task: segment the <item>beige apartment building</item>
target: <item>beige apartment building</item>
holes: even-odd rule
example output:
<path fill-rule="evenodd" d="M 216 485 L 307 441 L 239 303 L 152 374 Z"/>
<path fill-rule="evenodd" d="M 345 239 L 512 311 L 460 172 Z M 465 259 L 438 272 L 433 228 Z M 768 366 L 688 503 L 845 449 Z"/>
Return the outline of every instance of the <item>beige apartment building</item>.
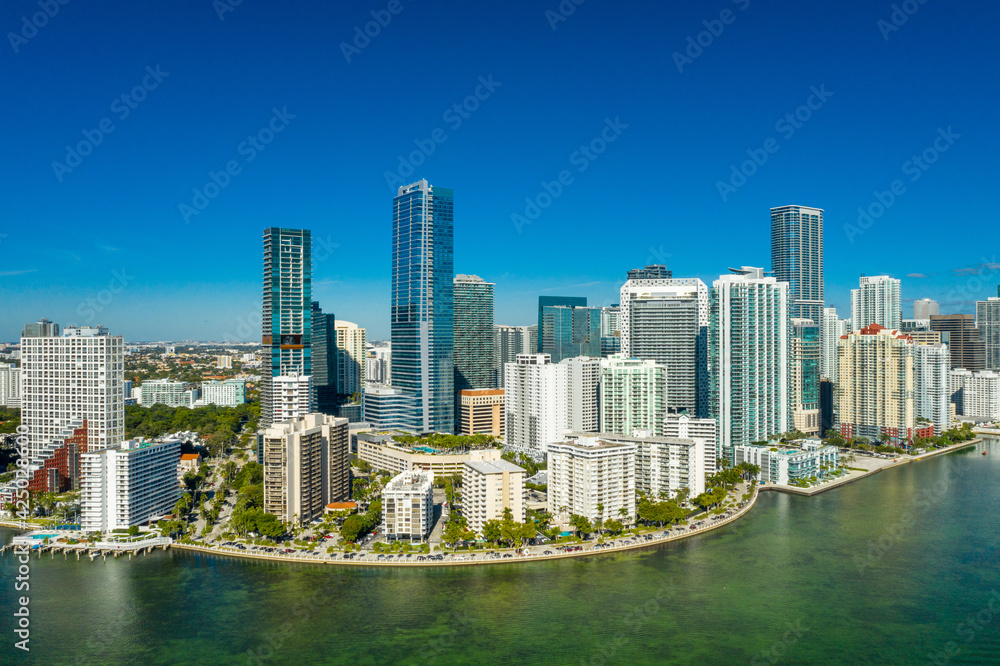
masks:
<path fill-rule="evenodd" d="M 463 513 L 471 530 L 482 536 L 484 523 L 490 520 L 502 520 L 505 509 L 510 509 L 513 521 L 524 522 L 526 518 L 526 492 L 524 484 L 527 472 L 522 468 L 502 459 L 491 462 L 479 461 L 470 461 L 465 463 L 462 483 Z"/>
<path fill-rule="evenodd" d="M 357 437 L 357 450 L 358 458 L 368 463 L 378 470 L 387 471 L 395 475 L 412 470 L 422 470 L 431 472 L 436 476 L 463 475 L 465 463 L 471 461 L 482 461 L 491 462 L 500 460 L 502 451 L 498 449 L 481 449 L 453 452 L 446 450 L 436 451 L 427 447 L 412 448 L 395 442 L 392 433 L 360 433 Z"/>
<path fill-rule="evenodd" d="M 500 437 L 504 436 L 504 389 L 464 389 L 459 392 L 459 416 L 460 434 L 464 435 L 483 434 L 489 434 Z"/>
<path fill-rule="evenodd" d="M 285 522 L 305 523 L 322 516 L 328 503 L 346 500 L 350 497 L 348 419 L 315 413 L 296 419 L 273 424 L 263 432 L 264 510 Z"/>

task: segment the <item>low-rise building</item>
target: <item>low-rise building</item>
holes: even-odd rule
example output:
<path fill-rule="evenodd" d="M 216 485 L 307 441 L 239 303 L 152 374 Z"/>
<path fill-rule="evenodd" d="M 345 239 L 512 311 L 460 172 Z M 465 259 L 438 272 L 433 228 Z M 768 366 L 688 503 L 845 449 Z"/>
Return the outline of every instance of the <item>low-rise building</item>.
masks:
<path fill-rule="evenodd" d="M 156 441 L 130 440 L 108 449 L 81 454 L 81 527 L 86 532 L 104 532 L 150 522 L 170 513 L 180 494 L 176 476 L 180 453 L 181 443 L 177 440 Z"/>
<path fill-rule="evenodd" d="M 831 471 L 839 466 L 839 449 L 834 446 L 824 446 L 819 439 L 801 440 L 801 448 L 795 448 L 779 442 L 772 442 L 767 445 L 743 445 L 731 447 L 727 450 L 727 456 L 736 466 L 746 462 L 757 466 L 761 469 L 756 479 L 763 484 L 771 484 L 786 485 L 793 481 L 805 480 L 812 477 L 823 478 Z"/>
<path fill-rule="evenodd" d="M 406 539 L 411 540 L 424 540 L 429 534 L 433 526 L 433 473 L 419 470 L 401 472 L 392 478 L 383 490 L 382 499 L 383 525 L 386 538 L 392 540 Z"/>
<path fill-rule="evenodd" d="M 198 453 L 190 453 L 186 454 L 181 454 L 178 466 L 178 478 L 181 478 L 189 472 L 197 472 L 201 463 L 201 455 Z"/>
<path fill-rule="evenodd" d="M 635 462 L 637 446 L 634 442 L 607 442 L 597 435 L 585 435 L 567 441 L 548 444 L 548 475 L 547 504 L 549 513 L 565 519 L 574 514 L 583 516 L 592 521 L 600 518 L 604 520 L 624 518 L 627 523 L 633 521 L 635 516 Z M 620 515 L 620 509 L 625 509 L 624 516 Z"/>
<path fill-rule="evenodd" d="M 525 482 L 526 470 L 503 459 L 491 462 L 479 461 L 469 461 L 465 463 L 462 484 L 462 514 L 467 519 L 469 528 L 477 534 L 482 535 L 484 525 L 487 521 L 503 519 L 505 509 L 510 509 L 513 521 L 524 522 L 526 518 L 526 497 Z"/>
<path fill-rule="evenodd" d="M 198 397 L 196 389 L 187 389 L 184 382 L 162 379 L 145 380 L 139 388 L 139 404 L 148 407 L 158 403 L 171 407 L 193 407 Z"/>
<path fill-rule="evenodd" d="M 361 433 L 357 434 L 357 454 L 359 459 L 368 463 L 376 469 L 394 474 L 412 470 L 422 470 L 431 472 L 436 476 L 463 475 L 465 463 L 472 461 L 481 461 L 492 462 L 501 460 L 502 450 L 489 448 L 485 449 L 454 450 L 448 449 L 438 450 L 428 446 L 419 446 L 413 447 L 398 443 L 394 440 L 394 436 L 407 434 L 397 431 L 386 432 Z"/>

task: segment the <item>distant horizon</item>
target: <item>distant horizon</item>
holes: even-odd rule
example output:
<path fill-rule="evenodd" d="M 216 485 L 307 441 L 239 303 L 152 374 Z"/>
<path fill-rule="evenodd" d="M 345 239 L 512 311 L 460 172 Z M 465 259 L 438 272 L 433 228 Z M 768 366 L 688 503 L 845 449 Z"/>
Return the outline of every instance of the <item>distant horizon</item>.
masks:
<path fill-rule="evenodd" d="M 974 302 L 996 294 L 1000 264 L 992 247 L 996 160 L 1000 139 L 981 84 L 1000 75 L 1000 49 L 990 30 L 1000 17 L 997 3 L 920 3 L 913 16 L 896 17 L 890 3 L 761 3 L 745 0 L 673 5 L 574 3 L 572 12 L 526 2 L 491 4 L 401 2 L 383 26 L 370 27 L 378 7 L 356 0 L 327 5 L 239 3 L 220 13 L 212 4 L 67 7 L 24 38 L 22 21 L 38 12 L 37 0 L 14 0 L 0 8 L 0 24 L 17 37 L 6 42 L 10 127 L 1 167 L 9 193 L 6 222 L 1 224 L 0 339 L 15 340 L 24 324 L 45 316 L 64 325 L 101 323 L 127 339 L 259 339 L 263 229 L 275 226 L 311 229 L 315 247 L 313 296 L 325 310 L 365 328 L 373 338 L 389 338 L 392 200 L 399 186 L 422 179 L 455 192 L 455 273 L 475 274 L 495 284 L 496 323 L 533 322 L 539 294 L 585 296 L 593 306 L 615 303 L 627 270 L 656 263 L 709 284 L 732 265 L 770 267 L 770 208 L 794 204 L 824 209 L 825 303 L 845 314 L 860 274 L 886 274 L 903 280 L 904 314 L 914 299 L 933 297 L 947 313 L 973 313 Z"/>

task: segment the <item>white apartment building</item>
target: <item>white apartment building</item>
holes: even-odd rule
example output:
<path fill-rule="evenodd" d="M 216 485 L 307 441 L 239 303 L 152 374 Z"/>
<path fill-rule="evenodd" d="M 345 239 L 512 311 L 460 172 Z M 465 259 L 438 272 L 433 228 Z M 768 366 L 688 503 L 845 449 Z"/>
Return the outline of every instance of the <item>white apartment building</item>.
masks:
<path fill-rule="evenodd" d="M 951 427 L 951 420 L 950 359 L 950 353 L 947 345 L 942 343 L 934 344 L 915 344 L 913 348 L 914 354 L 914 411 L 917 419 L 924 419 L 934 424 L 935 435 L 940 435 Z"/>
<path fill-rule="evenodd" d="M 231 380 L 203 382 L 201 386 L 201 397 L 199 401 L 201 404 L 234 407 L 246 402 L 246 382 L 242 380 Z"/>
<path fill-rule="evenodd" d="M 958 414 L 967 417 L 992 421 L 1000 420 L 1000 373 L 989 371 L 972 372 L 966 369 L 960 368 L 950 371 L 950 386 L 951 400 L 955 403 Z"/>
<path fill-rule="evenodd" d="M 762 268 L 744 266 L 714 281 L 710 296 L 711 316 L 709 331 L 709 416 L 718 420 L 720 443 L 722 447 L 765 440 L 776 434 L 787 432 L 792 424 L 789 295 L 787 283 L 765 276 Z"/>
<path fill-rule="evenodd" d="M 787 485 L 790 481 L 808 479 L 812 477 L 822 478 L 839 466 L 839 449 L 834 446 L 824 446 L 819 439 L 802 440 L 802 449 L 784 447 L 778 442 L 772 442 L 767 445 L 747 445 L 737 446 L 728 452 L 732 457 L 734 466 L 747 462 L 761 468 L 756 480 L 763 484 L 772 484 Z"/>
<path fill-rule="evenodd" d="M 221 355 L 216 357 L 216 368 L 221 369 L 231 369 L 232 365 L 233 359 L 231 355 Z"/>
<path fill-rule="evenodd" d="M 272 406 L 273 422 L 289 421 L 303 417 L 313 411 L 313 392 L 312 377 L 308 375 L 301 375 L 297 373 L 272 377 Z"/>
<path fill-rule="evenodd" d="M 395 475 L 410 470 L 421 470 L 430 472 L 435 476 L 450 476 L 464 473 L 465 464 L 471 461 L 494 462 L 501 460 L 502 449 L 476 449 L 464 451 L 445 450 L 440 452 L 434 452 L 416 449 L 396 443 L 393 438 L 393 431 L 379 433 L 358 433 L 357 438 L 357 454 L 359 459 L 368 463 L 377 470 L 390 472 Z M 394 434 L 406 434 L 398 431 Z"/>
<path fill-rule="evenodd" d="M 598 396 L 601 359 L 585 357 L 568 358 L 557 364 L 550 363 L 550 354 L 518 354 L 516 362 L 507 364 L 505 371 L 505 382 L 506 443 L 511 446 L 544 452 L 550 442 L 560 440 L 567 430 L 596 431 L 599 425 Z"/>
<path fill-rule="evenodd" d="M 483 526 L 489 520 L 503 520 L 505 509 L 510 509 L 513 521 L 526 522 L 526 490 L 524 484 L 526 473 L 523 468 L 501 459 L 492 462 L 478 461 L 465 462 L 462 481 L 462 504 L 463 516 L 467 519 L 469 528 L 478 535 L 482 536 Z"/>
<path fill-rule="evenodd" d="M 531 342 L 531 327 L 526 326 L 494 325 L 494 348 L 495 378 L 497 387 L 503 387 L 505 383 L 505 364 L 515 362 L 518 354 L 532 354 L 537 352 L 537 341 L 533 349 Z"/>
<path fill-rule="evenodd" d="M 177 440 L 150 442 L 129 439 L 116 447 L 80 454 L 81 478 L 81 525 L 84 532 L 104 532 L 143 524 L 170 514 L 181 492 L 177 482 L 177 470 L 180 458 L 181 442 Z"/>
<path fill-rule="evenodd" d="M 550 514 L 566 520 L 573 514 L 584 516 L 592 522 L 599 517 L 604 520 L 621 519 L 627 523 L 635 520 L 635 495 L 636 481 L 635 464 L 637 445 L 633 442 L 608 443 L 596 435 L 582 435 L 569 441 L 553 442 L 548 445 L 548 479 L 547 508 Z M 622 518 L 619 512 L 623 507 L 626 515 Z M 600 504 L 604 511 L 597 509 Z"/>
<path fill-rule="evenodd" d="M 21 372 L 20 368 L 14 365 L 0 364 L 0 406 L 5 406 L 11 408 L 19 408 L 21 404 L 20 392 Z"/>
<path fill-rule="evenodd" d="M 925 320 L 929 322 L 931 315 L 940 315 L 940 310 L 939 303 L 929 298 L 918 299 L 913 302 L 913 318 L 916 320 Z"/>
<path fill-rule="evenodd" d="M 633 437 L 602 433 L 597 436 L 601 441 L 613 444 L 635 444 L 635 488 L 655 499 L 662 497 L 673 498 L 679 489 L 687 489 L 691 498 L 705 492 L 706 462 L 708 458 L 705 439 L 696 439 L 654 436 L 650 431 L 638 431 Z M 714 452 L 711 458 L 714 464 Z"/>
<path fill-rule="evenodd" d="M 851 290 L 851 323 L 853 330 L 858 330 L 875 323 L 890 330 L 899 330 L 902 325 L 901 302 L 901 281 L 885 275 L 879 276 L 860 276 L 859 288 Z"/>
<path fill-rule="evenodd" d="M 148 407 L 158 403 L 171 407 L 193 407 L 198 397 L 196 390 L 186 388 L 186 383 L 167 379 L 156 379 L 144 381 L 140 387 L 139 404 Z"/>
<path fill-rule="evenodd" d="M 616 354 L 601 360 L 600 402 L 600 431 L 604 433 L 614 433 L 622 435 L 632 435 L 638 430 L 650 431 L 659 437 L 663 434 L 663 420 L 666 415 L 667 385 L 667 368 L 653 360 L 643 360 L 627 357 L 623 354 Z"/>
<path fill-rule="evenodd" d="M 366 381 L 375 383 L 386 384 L 391 384 L 391 343 L 384 343 L 384 345 L 376 347 L 372 347 L 367 350 L 366 367 Z"/>
<path fill-rule="evenodd" d="M 717 470 L 717 462 L 721 455 L 718 438 L 718 425 L 715 419 L 707 418 L 695 418 L 685 414 L 668 414 L 665 418 L 663 424 L 663 437 L 671 438 L 690 439 L 702 442 L 705 454 L 705 472 L 706 476 L 714 475 Z"/>
<path fill-rule="evenodd" d="M 351 394 L 360 393 L 367 378 L 367 347 L 366 330 L 349 321 L 335 320 L 337 354 L 338 392 L 342 394 Z"/>
<path fill-rule="evenodd" d="M 21 423 L 28 428 L 29 449 L 33 458 L 48 444 L 58 440 L 68 426 L 83 420 L 88 423 L 88 450 L 96 451 L 116 445 L 124 439 L 124 403 L 122 397 L 124 375 L 124 348 L 122 336 L 113 336 L 102 326 L 66 327 L 60 335 L 59 325 L 44 321 L 27 325 L 21 339 Z"/>
<path fill-rule="evenodd" d="M 384 535 L 391 540 L 423 540 L 429 535 L 433 525 L 433 473 L 424 471 L 406 471 L 392 478 L 383 490 L 382 502 Z"/>
<path fill-rule="evenodd" d="M 348 420 L 314 412 L 297 419 L 274 423 L 263 431 L 263 469 L 264 511 L 275 515 L 283 522 L 297 522 L 303 524 L 323 515 L 327 503 L 343 501 L 350 497 L 349 465 L 349 433 Z"/>
<path fill-rule="evenodd" d="M 851 323 L 849 319 L 840 319 L 835 307 L 824 308 L 820 324 L 821 348 L 820 374 L 823 378 L 835 380 L 837 376 L 837 344 L 840 338 L 851 330 Z"/>

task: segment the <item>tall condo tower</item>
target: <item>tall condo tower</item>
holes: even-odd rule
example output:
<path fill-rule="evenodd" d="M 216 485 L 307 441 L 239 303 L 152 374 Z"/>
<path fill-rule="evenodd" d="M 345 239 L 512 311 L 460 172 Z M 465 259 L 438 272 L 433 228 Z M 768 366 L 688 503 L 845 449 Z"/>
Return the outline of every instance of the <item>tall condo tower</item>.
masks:
<path fill-rule="evenodd" d="M 494 388 L 494 283 L 484 281 L 479 276 L 458 274 L 454 279 L 454 389 L 456 394 L 465 389 Z"/>
<path fill-rule="evenodd" d="M 823 210 L 804 206 L 790 205 L 771 208 L 771 234 L 772 270 L 777 281 L 789 283 L 790 317 L 810 319 L 820 323 L 824 304 L 824 275 Z"/>
<path fill-rule="evenodd" d="M 265 428 L 274 423 L 274 378 L 294 374 L 303 377 L 312 377 L 311 348 L 312 333 L 311 268 L 311 231 L 303 229 L 272 228 L 265 229 L 263 239 L 264 261 L 262 324 L 262 339 L 265 360 L 262 370 L 260 427 Z"/>
<path fill-rule="evenodd" d="M 413 432 L 452 432 L 454 425 L 454 338 L 453 193 L 451 189 L 431 186 L 425 179 L 399 188 L 393 204 L 391 324 L 392 357 L 391 362 L 392 386 L 407 398 L 400 427 Z"/>

